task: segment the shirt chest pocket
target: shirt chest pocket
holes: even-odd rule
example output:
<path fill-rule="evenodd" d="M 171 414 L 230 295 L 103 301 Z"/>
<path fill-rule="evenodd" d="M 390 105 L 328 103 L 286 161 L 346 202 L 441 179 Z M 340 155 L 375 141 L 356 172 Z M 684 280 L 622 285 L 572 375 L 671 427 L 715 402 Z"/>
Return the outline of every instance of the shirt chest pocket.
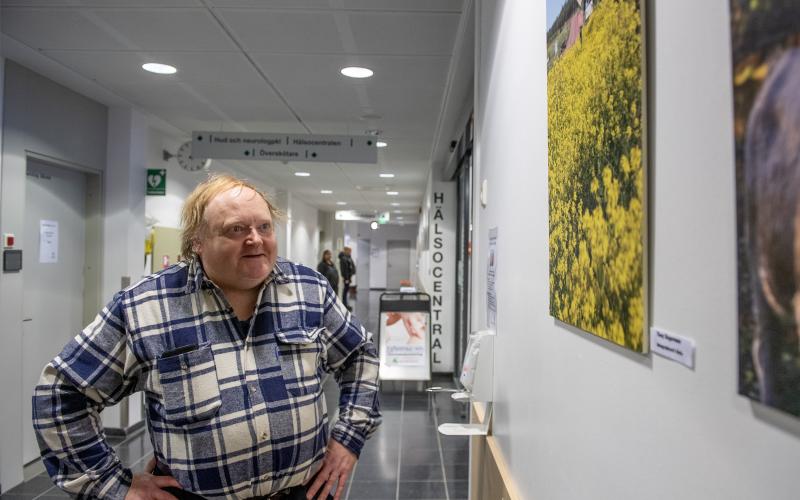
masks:
<path fill-rule="evenodd" d="M 166 414 L 166 419 L 171 423 L 179 426 L 209 419 L 217 414 L 221 405 L 221 400 L 213 353 L 210 344 L 204 344 L 191 351 L 160 358 L 157 362 L 159 380 L 163 391 L 163 402 Z"/>
<path fill-rule="evenodd" d="M 277 352 L 285 385 L 288 393 L 293 396 L 301 396 L 318 393 L 320 389 L 320 357 L 322 353 L 322 347 L 318 341 L 319 329 L 309 331 L 301 330 L 275 332 L 277 343 Z"/>

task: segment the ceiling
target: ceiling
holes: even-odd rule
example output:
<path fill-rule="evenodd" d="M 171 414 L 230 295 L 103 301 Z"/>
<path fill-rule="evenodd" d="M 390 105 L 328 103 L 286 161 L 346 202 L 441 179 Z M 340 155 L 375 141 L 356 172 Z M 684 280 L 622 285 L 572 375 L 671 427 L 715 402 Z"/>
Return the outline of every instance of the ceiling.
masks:
<path fill-rule="evenodd" d="M 472 84 L 471 55 L 458 47 L 471 45 L 472 28 L 462 11 L 472 0 L 0 0 L 4 53 L 11 58 L 107 105 L 135 105 L 188 140 L 193 130 L 360 135 L 376 128 L 389 147 L 379 149 L 378 164 L 249 162 L 219 161 L 253 179 L 290 192 L 320 210 L 332 211 L 343 208 L 335 203 L 344 200 L 347 208 L 365 212 L 402 211 L 405 221 L 415 222 L 431 165 L 445 161 L 446 146 L 457 129 L 457 111 Z M 358 81 L 340 75 L 340 68 L 353 65 L 372 68 L 374 77 Z M 175 75 L 154 75 L 140 69 L 144 62 L 163 62 L 179 68 Z M 380 179 L 378 173 L 395 173 L 394 179 Z M 294 171 L 311 172 L 311 177 L 295 177 Z M 386 196 L 388 189 L 400 192 L 398 196 Z M 333 194 L 320 194 L 321 189 L 333 190 Z"/>

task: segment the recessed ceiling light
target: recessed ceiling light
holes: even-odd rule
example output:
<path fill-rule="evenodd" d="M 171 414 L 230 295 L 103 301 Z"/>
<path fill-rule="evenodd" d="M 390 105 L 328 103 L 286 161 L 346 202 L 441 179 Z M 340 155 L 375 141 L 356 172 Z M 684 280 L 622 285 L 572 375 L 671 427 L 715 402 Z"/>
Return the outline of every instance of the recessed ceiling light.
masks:
<path fill-rule="evenodd" d="M 295 174 L 293 175 L 300 177 L 309 177 L 311 174 L 307 172 L 295 172 Z"/>
<path fill-rule="evenodd" d="M 390 196 L 396 196 L 400 193 L 396 191 L 387 191 L 386 194 Z"/>
<path fill-rule="evenodd" d="M 388 144 L 384 141 L 377 141 L 376 146 L 379 148 L 383 148 L 387 147 Z"/>
<path fill-rule="evenodd" d="M 174 66 L 158 63 L 146 63 L 141 66 L 146 71 L 158 74 L 173 74 L 177 72 L 177 70 Z"/>
<path fill-rule="evenodd" d="M 400 210 L 395 210 L 394 209 L 393 213 L 399 214 L 403 212 Z"/>
<path fill-rule="evenodd" d="M 374 230 L 378 229 L 379 225 L 377 221 L 371 221 L 370 223 L 370 227 L 373 231 Z"/>
<path fill-rule="evenodd" d="M 399 216 L 395 219 L 399 220 L 403 220 L 403 217 L 401 216 Z"/>
<path fill-rule="evenodd" d="M 395 176 L 395 174 L 389 173 L 383 173 L 379 174 L 379 177 L 384 178 L 394 178 Z"/>
<path fill-rule="evenodd" d="M 341 74 L 353 78 L 367 78 L 373 76 L 373 71 L 367 68 L 361 67 L 346 67 L 341 69 Z"/>
<path fill-rule="evenodd" d="M 331 190 L 324 190 L 324 189 L 319 192 L 322 194 L 331 194 L 334 192 Z"/>
<path fill-rule="evenodd" d="M 335 204 L 342 206 L 347 205 L 347 203 L 343 201 L 339 201 Z"/>
<path fill-rule="evenodd" d="M 393 203 L 392 201 L 391 206 L 400 206 L 400 203 L 394 202 Z"/>

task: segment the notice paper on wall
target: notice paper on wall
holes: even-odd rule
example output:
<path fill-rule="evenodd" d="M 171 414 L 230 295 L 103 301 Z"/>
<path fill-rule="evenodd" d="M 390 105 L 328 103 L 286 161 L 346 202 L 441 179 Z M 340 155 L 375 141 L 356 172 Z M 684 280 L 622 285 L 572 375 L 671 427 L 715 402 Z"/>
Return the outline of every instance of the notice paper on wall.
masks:
<path fill-rule="evenodd" d="M 675 334 L 656 327 L 652 327 L 650 333 L 651 352 L 675 361 L 693 369 L 695 361 L 695 340 Z"/>
<path fill-rule="evenodd" d="M 497 267 L 497 242 L 498 228 L 496 227 L 489 230 L 489 252 L 487 272 L 487 315 L 486 319 L 487 327 L 494 330 L 496 326 L 497 308 L 496 275 Z"/>
<path fill-rule="evenodd" d="M 40 220 L 39 263 L 58 263 L 58 250 L 59 234 L 58 221 L 46 220 Z"/>

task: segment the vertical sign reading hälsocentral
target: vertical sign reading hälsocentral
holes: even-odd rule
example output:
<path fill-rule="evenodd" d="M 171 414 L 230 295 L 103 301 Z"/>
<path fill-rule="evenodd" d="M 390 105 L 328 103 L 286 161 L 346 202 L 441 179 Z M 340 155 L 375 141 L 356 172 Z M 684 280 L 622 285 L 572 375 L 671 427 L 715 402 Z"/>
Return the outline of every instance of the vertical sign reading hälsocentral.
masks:
<path fill-rule="evenodd" d="M 454 371 L 454 334 L 455 262 L 455 229 L 456 225 L 455 208 L 456 204 L 455 193 L 455 182 L 434 182 L 431 196 L 429 213 L 430 268 L 432 288 L 430 292 L 432 304 L 431 313 L 431 350 L 432 372 L 447 373 Z"/>

